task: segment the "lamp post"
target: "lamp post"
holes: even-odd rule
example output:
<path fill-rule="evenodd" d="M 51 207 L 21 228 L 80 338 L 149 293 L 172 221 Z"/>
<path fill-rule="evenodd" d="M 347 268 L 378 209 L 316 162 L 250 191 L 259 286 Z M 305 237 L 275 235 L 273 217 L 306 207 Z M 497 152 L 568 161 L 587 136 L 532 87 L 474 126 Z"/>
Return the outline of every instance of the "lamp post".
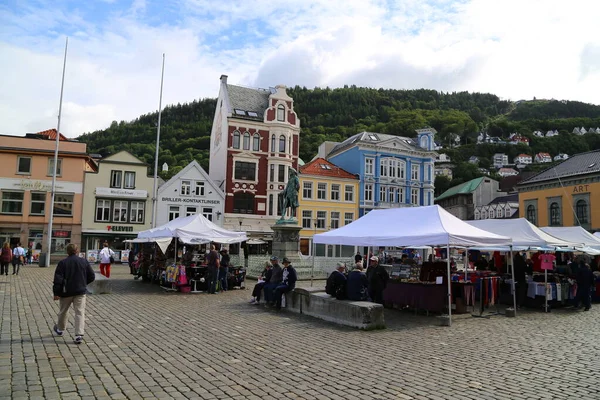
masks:
<path fill-rule="evenodd" d="M 317 225 L 317 219 L 316 219 L 312 221 L 314 225 L 314 232 L 312 242 L 312 259 L 311 280 L 310 285 L 312 288 L 313 284 L 314 274 L 315 264 L 315 260 L 316 246 L 314 236 L 316 235 Z"/>
<path fill-rule="evenodd" d="M 238 257 L 240 265 L 241 265 L 242 261 L 242 255 L 241 250 L 242 252 L 242 242 L 241 242 L 237 245 L 239 246 L 238 251 Z M 238 218 L 239 228 L 240 233 L 242 230 L 242 226 L 243 220 L 242 218 Z"/>

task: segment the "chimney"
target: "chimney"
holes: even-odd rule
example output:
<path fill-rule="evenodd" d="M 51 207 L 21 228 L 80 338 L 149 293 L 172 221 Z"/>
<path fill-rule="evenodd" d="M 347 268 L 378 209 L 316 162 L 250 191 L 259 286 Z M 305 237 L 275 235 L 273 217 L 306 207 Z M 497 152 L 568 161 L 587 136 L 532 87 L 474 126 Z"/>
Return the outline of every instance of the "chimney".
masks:
<path fill-rule="evenodd" d="M 227 84 L 227 80 L 228 76 L 223 74 L 222 76 L 221 74 L 220 80 L 223 84 Z"/>

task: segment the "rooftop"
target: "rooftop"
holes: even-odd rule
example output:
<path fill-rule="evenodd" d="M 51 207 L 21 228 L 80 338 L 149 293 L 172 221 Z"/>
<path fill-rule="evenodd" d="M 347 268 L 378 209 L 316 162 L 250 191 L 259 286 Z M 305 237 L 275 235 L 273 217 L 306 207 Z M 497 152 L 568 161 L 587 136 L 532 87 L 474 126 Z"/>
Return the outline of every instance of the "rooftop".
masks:
<path fill-rule="evenodd" d="M 355 175 L 322 158 L 317 158 L 299 168 L 301 174 L 312 175 L 324 176 L 329 177 L 334 177 L 346 179 L 357 179 L 359 178 Z"/>
<path fill-rule="evenodd" d="M 438 201 L 450 197 L 460 194 L 468 194 L 474 192 L 484 179 L 484 177 L 479 177 L 448 189 L 438 197 L 434 200 Z"/>
<path fill-rule="evenodd" d="M 514 193 L 503 196 L 497 197 L 487 204 L 495 204 L 511 202 L 518 203 L 518 193 Z"/>
<path fill-rule="evenodd" d="M 600 173 L 600 150 L 595 150 L 593 151 L 576 154 L 556 165 L 539 173 L 528 179 L 520 182 L 518 186 L 539 182 L 553 180 L 559 178 L 565 178 L 580 175 L 585 175 L 595 173 Z"/>
<path fill-rule="evenodd" d="M 401 141 L 408 147 L 412 150 L 419 151 L 426 151 L 426 150 L 418 146 L 414 139 L 406 137 L 364 131 L 360 133 L 354 135 L 345 140 L 334 147 L 329 154 L 335 153 L 338 151 L 351 146 L 357 143 L 363 142 L 364 143 L 378 143 L 393 139 L 397 139 Z"/>
<path fill-rule="evenodd" d="M 269 89 L 252 88 L 241 86 L 227 84 L 227 90 L 232 111 L 233 117 L 240 118 L 258 120 L 262 121 L 264 117 L 264 113 L 269 104 L 269 97 L 273 92 Z"/>
<path fill-rule="evenodd" d="M 26 137 L 38 136 L 38 135 L 51 140 L 56 140 L 57 134 L 57 130 L 55 129 L 50 129 L 44 131 L 33 133 L 28 133 L 27 132 Z M 70 140 L 61 133 L 59 139 L 61 141 L 68 141 Z"/>

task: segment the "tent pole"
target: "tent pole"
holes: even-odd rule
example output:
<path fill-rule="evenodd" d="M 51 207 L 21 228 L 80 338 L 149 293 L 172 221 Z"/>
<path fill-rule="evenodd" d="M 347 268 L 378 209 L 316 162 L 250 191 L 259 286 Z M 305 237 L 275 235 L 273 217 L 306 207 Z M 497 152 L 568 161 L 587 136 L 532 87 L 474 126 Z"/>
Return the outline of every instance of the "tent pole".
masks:
<path fill-rule="evenodd" d="M 469 251 L 467 247 L 465 250 L 464 269 L 465 267 L 465 283 L 467 280 L 468 276 L 467 272 L 469 264 Z"/>
<path fill-rule="evenodd" d="M 312 288 L 313 284 L 313 281 L 315 265 L 315 257 L 316 245 L 314 241 L 314 237 L 313 235 L 312 246 L 312 259 L 311 278 L 310 285 Z"/>
<path fill-rule="evenodd" d="M 512 282 L 513 302 L 514 314 L 516 318 L 517 312 L 516 291 L 515 278 L 514 264 L 513 251 L 513 247 L 514 246 L 510 245 L 510 258 L 512 277 Z M 524 283 L 520 283 L 521 286 Z"/>
<path fill-rule="evenodd" d="M 175 250 L 174 255 L 174 263 L 176 266 L 177 262 L 177 250 L 178 238 L 175 238 L 175 242 L 174 249 Z"/>
<path fill-rule="evenodd" d="M 447 280 L 448 280 L 447 284 L 448 288 L 448 307 L 449 307 L 448 311 L 449 325 L 447 326 L 451 326 L 452 324 L 451 306 L 452 302 L 451 291 L 451 277 L 450 256 L 450 246 L 448 242 L 447 249 Z"/>

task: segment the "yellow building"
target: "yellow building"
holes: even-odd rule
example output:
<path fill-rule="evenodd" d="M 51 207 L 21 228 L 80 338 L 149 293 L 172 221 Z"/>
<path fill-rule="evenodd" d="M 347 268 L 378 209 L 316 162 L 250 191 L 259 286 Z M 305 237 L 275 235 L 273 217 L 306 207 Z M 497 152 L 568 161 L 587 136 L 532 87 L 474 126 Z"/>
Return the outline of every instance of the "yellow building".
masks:
<path fill-rule="evenodd" d="M 517 187 L 519 194 L 519 212 L 521 217 L 525 217 L 534 224 L 541 227 L 550 226 L 574 226 L 579 225 L 590 231 L 600 230 L 600 150 L 577 154 L 555 166 L 519 183 Z"/>
<path fill-rule="evenodd" d="M 312 238 L 315 233 L 320 233 L 346 225 L 358 218 L 359 192 L 359 178 L 322 158 L 318 158 L 301 167 L 299 177 L 300 184 L 299 199 L 299 206 L 297 215 L 299 222 L 303 228 L 300 232 L 300 247 L 302 254 L 307 255 L 312 254 Z M 355 252 L 355 246 L 334 246 L 316 245 L 315 256 L 344 257 L 351 257 Z"/>

